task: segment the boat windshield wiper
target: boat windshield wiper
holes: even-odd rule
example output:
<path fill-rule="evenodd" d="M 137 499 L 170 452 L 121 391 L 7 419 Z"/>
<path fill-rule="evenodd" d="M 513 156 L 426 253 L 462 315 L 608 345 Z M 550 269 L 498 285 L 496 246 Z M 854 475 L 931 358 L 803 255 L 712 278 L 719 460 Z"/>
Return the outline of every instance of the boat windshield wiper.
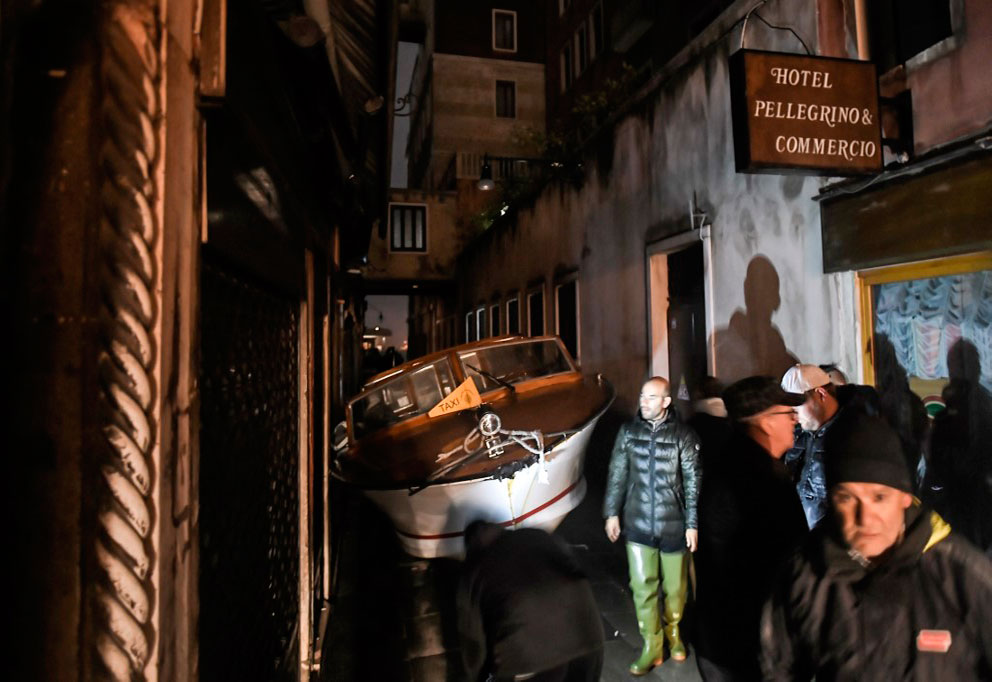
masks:
<path fill-rule="evenodd" d="M 515 387 L 508 382 L 491 374 L 488 372 L 469 364 L 465 363 L 465 367 L 487 378 L 508 389 L 513 393 L 515 393 Z"/>

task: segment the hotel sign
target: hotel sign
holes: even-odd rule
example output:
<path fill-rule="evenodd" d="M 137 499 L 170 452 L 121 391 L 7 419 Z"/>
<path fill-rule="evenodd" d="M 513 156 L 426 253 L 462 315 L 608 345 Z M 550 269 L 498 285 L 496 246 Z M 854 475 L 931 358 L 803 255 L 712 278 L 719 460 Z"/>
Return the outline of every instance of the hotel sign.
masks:
<path fill-rule="evenodd" d="M 878 115 L 878 81 L 874 64 L 862 61 L 748 50 L 741 49 L 730 57 L 731 98 L 736 166 L 738 172 L 765 173 L 797 173 L 841 176 L 878 172 L 882 166 L 881 136 Z"/>

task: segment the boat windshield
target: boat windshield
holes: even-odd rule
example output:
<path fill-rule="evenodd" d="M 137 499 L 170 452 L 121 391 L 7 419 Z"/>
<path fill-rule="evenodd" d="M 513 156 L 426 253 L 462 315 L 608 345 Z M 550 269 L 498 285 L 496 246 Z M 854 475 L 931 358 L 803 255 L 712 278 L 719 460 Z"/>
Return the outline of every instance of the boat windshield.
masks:
<path fill-rule="evenodd" d="M 447 358 L 443 358 L 431 364 L 399 374 L 395 377 L 378 384 L 373 388 L 351 402 L 351 417 L 355 437 L 360 438 L 397 422 L 426 413 L 455 388 L 451 367 Z"/>
<path fill-rule="evenodd" d="M 480 393 L 501 387 L 500 381 L 512 384 L 540 377 L 572 371 L 571 363 L 555 340 L 546 339 L 502 344 L 459 353 L 459 357 L 466 374 L 473 379 Z"/>

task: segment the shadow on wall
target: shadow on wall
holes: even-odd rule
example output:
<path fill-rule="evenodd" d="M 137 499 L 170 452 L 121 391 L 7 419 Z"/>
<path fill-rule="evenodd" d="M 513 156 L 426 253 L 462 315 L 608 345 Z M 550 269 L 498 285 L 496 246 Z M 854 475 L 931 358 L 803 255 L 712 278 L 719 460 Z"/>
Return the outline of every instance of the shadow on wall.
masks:
<path fill-rule="evenodd" d="M 921 459 L 929 428 L 929 421 L 923 401 L 911 390 L 908 375 L 905 369 L 900 363 L 894 346 L 886 334 L 875 334 L 873 352 L 875 371 L 875 385 L 879 394 L 882 414 L 897 433 L 903 448 L 909 470 L 918 478 L 922 475 Z"/>
<path fill-rule="evenodd" d="M 772 262 L 765 255 L 757 255 L 750 261 L 743 285 L 744 290 L 745 310 L 737 309 L 730 318 L 727 327 L 716 329 L 713 336 L 716 353 L 716 368 L 718 377 L 727 384 L 745 377 L 755 375 L 768 375 L 778 378 L 798 360 L 787 348 L 779 330 L 771 321 L 772 315 L 781 305 L 779 276 Z"/>
<path fill-rule="evenodd" d="M 930 460 L 922 493 L 953 529 L 966 537 L 987 554 L 992 556 L 992 453 L 987 445 L 992 441 L 992 395 L 979 381 L 981 374 L 979 349 L 970 341 L 963 338 L 955 342 L 948 352 L 949 382 L 941 394 L 947 407 L 935 416 L 931 437 Z"/>

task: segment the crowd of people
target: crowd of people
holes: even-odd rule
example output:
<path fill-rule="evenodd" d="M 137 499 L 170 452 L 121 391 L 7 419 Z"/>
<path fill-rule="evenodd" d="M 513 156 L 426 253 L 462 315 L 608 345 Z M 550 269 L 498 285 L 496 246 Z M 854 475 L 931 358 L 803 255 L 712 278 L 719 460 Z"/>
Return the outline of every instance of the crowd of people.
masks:
<path fill-rule="evenodd" d="M 631 592 L 643 645 L 629 669 L 632 675 L 644 675 L 665 660 L 686 661 L 688 644 L 694 647 L 703 680 L 992 680 L 992 575 L 986 519 L 966 521 L 958 533 L 941 513 L 969 518 L 948 487 L 947 456 L 931 455 L 929 438 L 920 429 L 915 405 L 895 402 L 867 386 L 850 385 L 837 367 L 797 364 L 779 377 L 753 376 L 723 388 L 714 377 L 702 382 L 692 417 L 683 422 L 673 405 L 668 380 L 650 378 L 641 389 L 638 414 L 621 426 L 611 454 L 603 506 L 607 539 L 625 542 Z M 563 618 L 554 635 L 577 645 L 555 651 L 554 662 L 535 654 L 517 667 L 479 633 L 522 633 L 527 618 L 506 605 L 516 602 L 480 590 L 479 572 L 488 572 L 503 591 L 513 590 L 512 570 L 498 568 L 507 551 L 487 553 L 489 568 L 470 550 L 470 577 L 462 582 L 475 606 L 474 674 L 486 671 L 496 679 L 598 679 L 602 642 L 598 629 L 580 625 L 590 607 L 588 588 L 564 547 L 553 543 L 533 556 L 546 556 L 555 571 L 528 566 L 521 583 L 546 593 L 528 608 L 559 609 Z M 989 444 L 977 442 L 970 431 L 944 441 L 982 449 L 970 452 L 972 515 L 986 513 L 973 490 L 989 491 Z M 569 601 L 549 586 L 537 587 L 527 576 L 555 573 L 576 597 Z M 684 638 L 682 619 L 689 593 L 695 593 L 695 632 Z M 952 415 L 942 416 L 934 429 L 953 429 Z M 534 652 L 535 632 L 517 638 Z"/>

